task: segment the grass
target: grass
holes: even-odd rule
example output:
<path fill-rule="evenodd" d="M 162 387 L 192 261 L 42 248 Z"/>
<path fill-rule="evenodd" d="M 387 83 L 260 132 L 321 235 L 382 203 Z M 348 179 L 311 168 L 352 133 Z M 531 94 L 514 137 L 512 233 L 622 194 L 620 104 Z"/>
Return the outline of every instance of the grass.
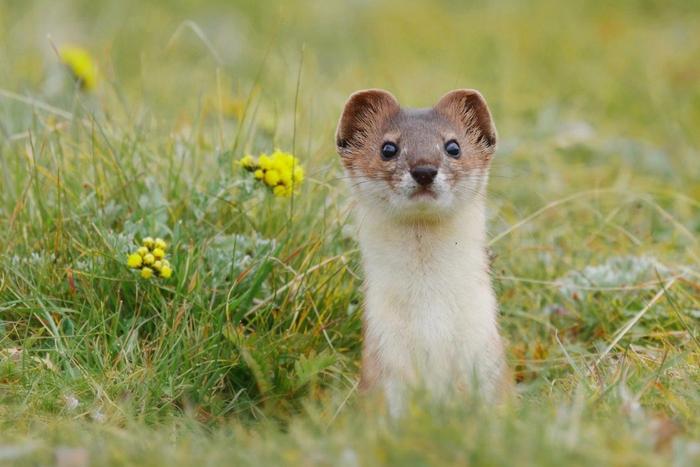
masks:
<path fill-rule="evenodd" d="M 700 135 L 700 36 L 696 27 L 700 11 L 692 2 L 508 2 L 348 2 L 342 6 L 297 0 L 278 6 L 252 2 L 99 2 L 15 2 L 0 11 L 0 316 L 0 462 L 36 465 L 88 456 L 94 464 L 381 464 L 694 465 L 700 458 L 700 245 Z M 500 132 L 499 152 L 493 167 L 489 202 L 493 269 L 510 363 L 518 381 L 518 403 L 493 409 L 477 402 L 438 408 L 417 396 L 403 420 L 388 420 L 380 403 L 356 396 L 361 325 L 361 272 L 347 195 L 333 143 L 333 129 L 346 95 L 363 87 L 386 87 L 411 106 L 429 106 L 450 88 L 473 87 L 484 91 Z M 306 167 L 307 181 L 293 199 L 275 199 L 232 162 L 245 154 L 269 151 L 276 146 L 294 153 Z M 144 235 L 167 237 L 175 273 L 170 281 L 143 281 L 125 266 L 126 254 Z M 88 49 L 100 66 L 101 82 L 94 92 L 84 92 L 66 76 L 53 49 L 74 42 Z"/>

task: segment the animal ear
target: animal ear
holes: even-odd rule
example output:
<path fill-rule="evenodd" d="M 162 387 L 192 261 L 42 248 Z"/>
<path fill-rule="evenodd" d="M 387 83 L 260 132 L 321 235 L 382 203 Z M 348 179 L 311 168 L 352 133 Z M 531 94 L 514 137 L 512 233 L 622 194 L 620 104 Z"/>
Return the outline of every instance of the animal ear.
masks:
<path fill-rule="evenodd" d="M 336 135 L 336 146 L 340 155 L 347 155 L 360 148 L 365 144 L 372 130 L 376 128 L 399 112 L 400 107 L 394 96 L 388 92 L 380 89 L 370 89 L 356 92 L 351 95 L 346 103 L 338 124 Z"/>
<path fill-rule="evenodd" d="M 464 129 L 468 138 L 485 149 L 494 151 L 496 143 L 496 130 L 492 120 L 491 114 L 484 98 L 478 91 L 469 89 L 460 89 L 449 92 L 441 98 L 434 108 L 437 112 L 454 121 Z"/>

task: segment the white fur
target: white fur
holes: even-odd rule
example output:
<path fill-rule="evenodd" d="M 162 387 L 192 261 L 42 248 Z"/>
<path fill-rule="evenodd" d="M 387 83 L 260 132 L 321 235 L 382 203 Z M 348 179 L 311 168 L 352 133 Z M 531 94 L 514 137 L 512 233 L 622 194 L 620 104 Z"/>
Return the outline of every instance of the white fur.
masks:
<path fill-rule="evenodd" d="M 450 391 L 477 388 L 482 395 L 491 398 L 497 387 L 504 363 L 496 321 L 497 304 L 491 287 L 485 243 L 485 210 L 482 189 L 485 184 L 486 173 L 478 177 L 477 192 L 450 188 L 439 174 L 434 184 L 436 198 L 411 199 L 410 194 L 415 187 L 410 178 L 401 181 L 395 192 L 384 182 L 365 180 L 355 185 L 358 202 L 359 237 L 366 279 L 366 342 L 376 343 L 379 364 L 384 376 L 380 379 L 392 413 L 398 413 L 403 404 L 403 393 L 408 386 L 420 386 L 437 396 L 442 396 Z M 474 185 L 476 179 L 462 181 Z"/>

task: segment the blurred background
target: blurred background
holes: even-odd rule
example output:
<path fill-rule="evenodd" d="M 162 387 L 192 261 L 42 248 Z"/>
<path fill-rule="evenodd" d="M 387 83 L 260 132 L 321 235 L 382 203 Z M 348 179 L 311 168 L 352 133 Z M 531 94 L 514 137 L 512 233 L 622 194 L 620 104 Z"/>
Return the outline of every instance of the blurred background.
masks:
<path fill-rule="evenodd" d="M 683 177 L 694 158 L 689 147 L 698 147 L 697 125 L 699 117 L 700 40 L 697 25 L 700 5 L 693 1 L 573 1 L 426 1 L 404 0 L 325 2 L 294 0 L 286 2 L 212 1 L 20 1 L 4 0 L 0 15 L 0 84 L 19 93 L 33 92 L 55 103 L 61 97 L 54 74 L 58 57 L 52 45 L 78 44 L 91 52 L 104 78 L 96 98 L 110 102 L 109 111 L 115 118 L 130 118 L 144 109 L 171 123 L 197 114 L 217 92 L 231 99 L 231 111 L 235 113 L 236 99 L 246 100 L 256 85 L 262 116 L 282 123 L 275 137 L 289 140 L 297 77 L 302 63 L 299 129 L 331 153 L 331 136 L 342 102 L 351 91 L 368 87 L 384 87 L 395 93 L 402 102 L 414 106 L 430 106 L 445 91 L 459 87 L 479 88 L 486 95 L 495 115 L 505 148 L 537 132 L 563 130 L 576 134 L 592 133 L 636 139 L 675 154 L 659 164 Z"/>

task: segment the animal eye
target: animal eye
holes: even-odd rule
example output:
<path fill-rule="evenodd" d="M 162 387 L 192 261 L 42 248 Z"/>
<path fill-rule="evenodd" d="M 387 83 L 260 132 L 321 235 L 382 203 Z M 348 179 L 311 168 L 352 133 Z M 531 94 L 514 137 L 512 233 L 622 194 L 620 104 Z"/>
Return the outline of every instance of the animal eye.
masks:
<path fill-rule="evenodd" d="M 387 160 L 390 159 L 394 157 L 398 154 L 398 147 L 393 143 L 389 142 L 385 142 L 382 147 L 381 151 L 381 155 L 383 159 Z"/>
<path fill-rule="evenodd" d="M 447 154 L 455 158 L 458 158 L 460 154 L 460 147 L 456 140 L 449 140 L 445 145 L 445 150 Z"/>

